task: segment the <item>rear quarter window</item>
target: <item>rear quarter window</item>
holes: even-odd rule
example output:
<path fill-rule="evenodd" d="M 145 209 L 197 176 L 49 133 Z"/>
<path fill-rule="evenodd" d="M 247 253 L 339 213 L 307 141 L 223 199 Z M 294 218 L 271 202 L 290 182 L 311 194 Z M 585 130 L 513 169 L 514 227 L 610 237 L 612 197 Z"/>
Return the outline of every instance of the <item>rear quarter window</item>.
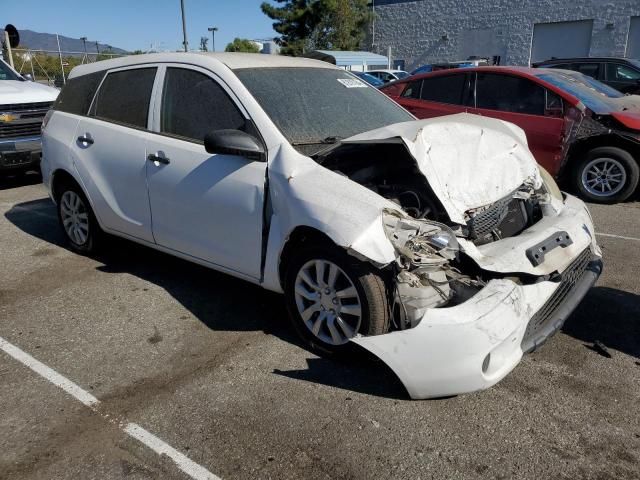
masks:
<path fill-rule="evenodd" d="M 72 78 L 68 80 L 58 96 L 53 108 L 59 111 L 80 115 L 85 115 L 87 114 L 96 91 L 105 73 L 104 71 L 94 73 Z"/>

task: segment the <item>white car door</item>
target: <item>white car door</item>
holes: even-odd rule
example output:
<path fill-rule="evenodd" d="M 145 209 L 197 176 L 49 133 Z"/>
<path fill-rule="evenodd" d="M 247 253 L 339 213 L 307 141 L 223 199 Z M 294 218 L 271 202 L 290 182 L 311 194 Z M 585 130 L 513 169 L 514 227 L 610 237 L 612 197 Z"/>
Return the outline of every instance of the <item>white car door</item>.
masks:
<path fill-rule="evenodd" d="M 243 109 L 226 86 L 210 72 L 196 67 L 167 66 L 162 68 L 162 91 L 157 94 L 153 135 L 147 140 L 147 177 L 153 222 L 153 236 L 159 245 L 256 279 L 260 277 L 262 231 L 262 220 L 266 163 L 226 154 L 208 154 L 203 145 L 204 136 L 211 131 L 222 129 L 236 129 L 250 131 L 252 124 Z"/>
<path fill-rule="evenodd" d="M 105 229 L 153 243 L 151 228 L 151 216 L 146 183 L 146 163 L 145 147 L 149 134 L 147 130 L 152 93 L 157 67 L 136 67 L 109 71 L 95 96 L 88 116 L 81 119 L 77 127 L 73 143 L 74 163 L 93 206 L 96 215 Z"/>

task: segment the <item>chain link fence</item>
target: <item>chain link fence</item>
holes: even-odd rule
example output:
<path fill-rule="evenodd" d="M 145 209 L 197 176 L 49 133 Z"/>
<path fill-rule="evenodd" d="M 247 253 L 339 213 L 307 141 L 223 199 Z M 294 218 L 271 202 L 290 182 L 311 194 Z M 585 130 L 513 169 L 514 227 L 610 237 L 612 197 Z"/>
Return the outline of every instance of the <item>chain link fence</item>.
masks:
<path fill-rule="evenodd" d="M 62 87 L 69 73 L 75 66 L 123 56 L 127 54 L 114 53 L 108 50 L 92 53 L 81 51 L 44 50 L 25 48 L 13 48 L 12 53 L 14 66 L 17 71 L 23 75 L 28 75 L 35 81 L 51 86 Z"/>

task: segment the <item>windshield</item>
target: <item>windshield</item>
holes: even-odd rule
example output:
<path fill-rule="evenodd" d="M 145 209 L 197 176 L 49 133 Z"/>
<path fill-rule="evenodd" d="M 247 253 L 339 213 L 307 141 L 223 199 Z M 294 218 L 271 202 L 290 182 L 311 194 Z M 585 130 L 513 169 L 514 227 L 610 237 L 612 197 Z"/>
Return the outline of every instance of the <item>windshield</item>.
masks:
<path fill-rule="evenodd" d="M 252 68 L 235 70 L 236 75 L 255 98 L 267 114 L 291 144 L 306 154 L 312 154 L 326 148 L 326 144 L 370 130 L 401 122 L 411 121 L 415 118 L 378 90 L 342 70 L 321 68 L 294 68 Z M 312 148 L 298 148 L 306 145 Z"/>
<path fill-rule="evenodd" d="M 586 75 L 576 72 L 555 70 L 547 73 L 539 74 L 538 77 L 543 80 L 566 91 L 580 100 L 584 105 L 595 113 L 602 114 L 619 109 L 617 102 L 613 99 L 624 97 L 624 94 Z"/>
<path fill-rule="evenodd" d="M 398 78 L 398 79 L 402 79 L 408 77 L 409 75 L 407 72 L 403 71 L 396 71 L 395 74 Z"/>
<path fill-rule="evenodd" d="M 17 75 L 16 74 L 12 69 L 1 60 L 0 61 L 0 80 L 22 80 L 22 78 Z"/>

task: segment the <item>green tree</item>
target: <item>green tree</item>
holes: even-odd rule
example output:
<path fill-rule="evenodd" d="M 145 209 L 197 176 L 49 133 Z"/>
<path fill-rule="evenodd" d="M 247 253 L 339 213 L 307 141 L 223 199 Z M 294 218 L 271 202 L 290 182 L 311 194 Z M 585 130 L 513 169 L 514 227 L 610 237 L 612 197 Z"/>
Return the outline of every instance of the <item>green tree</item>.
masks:
<path fill-rule="evenodd" d="M 300 55 L 307 50 L 320 49 L 343 50 L 358 50 L 365 37 L 367 26 L 373 15 L 368 5 L 369 0 L 275 0 L 281 7 L 275 6 L 267 2 L 262 3 L 261 10 L 274 21 L 273 29 L 281 35 L 277 40 L 282 48 L 282 53 L 286 55 Z"/>
<path fill-rule="evenodd" d="M 226 52 L 236 52 L 255 53 L 259 53 L 260 51 L 259 47 L 253 42 L 247 39 L 236 38 L 230 43 L 228 43 L 225 49 Z"/>

